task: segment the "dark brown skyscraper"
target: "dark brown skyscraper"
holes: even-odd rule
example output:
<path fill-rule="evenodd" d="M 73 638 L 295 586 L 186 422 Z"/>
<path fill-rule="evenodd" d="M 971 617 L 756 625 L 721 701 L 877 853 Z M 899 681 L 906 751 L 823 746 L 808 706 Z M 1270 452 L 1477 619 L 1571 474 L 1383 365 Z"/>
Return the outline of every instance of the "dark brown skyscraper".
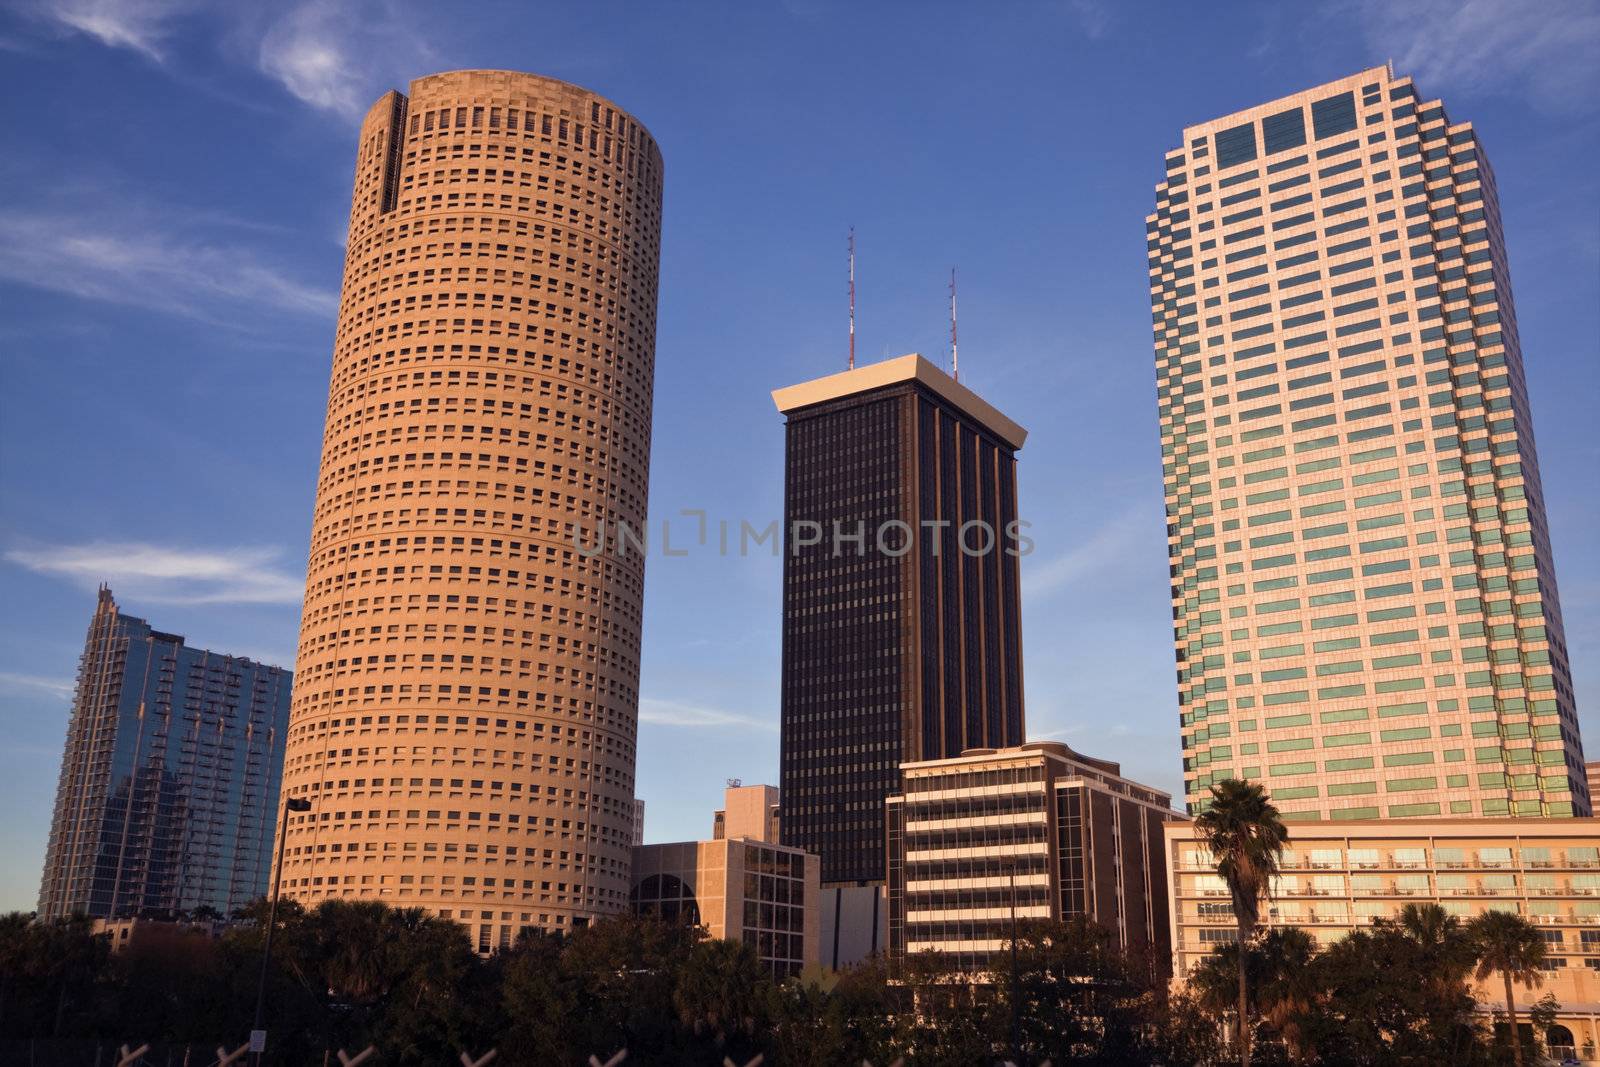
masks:
<path fill-rule="evenodd" d="M 1015 454 L 1026 432 L 929 362 L 913 354 L 774 392 L 777 407 L 787 415 L 781 779 L 784 842 L 821 854 L 823 883 L 880 882 L 884 877 L 884 800 L 899 789 L 900 763 L 959 755 L 966 748 L 1017 745 L 1023 737 Z"/>

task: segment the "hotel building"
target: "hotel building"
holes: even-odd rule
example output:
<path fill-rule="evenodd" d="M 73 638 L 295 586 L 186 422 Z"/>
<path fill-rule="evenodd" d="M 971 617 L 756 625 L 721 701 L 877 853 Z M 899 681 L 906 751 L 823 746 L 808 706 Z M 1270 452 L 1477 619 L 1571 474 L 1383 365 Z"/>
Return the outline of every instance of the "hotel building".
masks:
<path fill-rule="evenodd" d="M 284 787 L 313 808 L 289 819 L 283 890 L 309 907 L 332 898 L 376 899 L 459 921 L 485 952 L 520 928 L 569 929 L 628 906 L 644 563 L 641 552 L 586 551 L 601 523 L 641 531 L 646 517 L 663 176 L 661 151 L 638 120 L 601 96 L 555 79 L 507 71 L 460 71 L 423 77 L 379 99 L 362 120 L 315 511 Z"/>
<path fill-rule="evenodd" d="M 820 962 L 820 863 L 817 856 L 777 843 L 770 834 L 773 825 L 767 813 L 776 792 L 771 786 L 729 787 L 724 810 L 716 813 L 713 840 L 640 845 L 633 850 L 633 881 L 629 904 L 634 911 L 705 926 L 710 938 L 742 940 L 755 950 L 758 957 L 780 981 Z"/>
<path fill-rule="evenodd" d="M 1412 83 L 1381 67 L 1190 127 L 1168 154 L 1147 229 L 1186 798 L 1190 812 L 1202 809 L 1209 784 L 1231 776 L 1263 781 L 1287 819 L 1470 816 L 1587 816 L 1591 811 L 1494 176 L 1476 130 Z"/>
<path fill-rule="evenodd" d="M 100 919 L 172 918 L 205 906 L 224 918 L 267 892 L 293 673 L 286 670 L 187 645 L 182 636 L 153 630 L 145 620 L 122 614 L 109 589 L 101 587 L 81 658 L 43 870 L 38 915 L 47 920 L 80 913 Z"/>
<path fill-rule="evenodd" d="M 956 755 L 967 748 L 1017 745 L 1024 735 L 1017 549 L 1015 455 L 1027 435 L 1023 429 L 927 360 L 911 354 L 773 392 L 786 421 L 780 780 L 784 842 L 821 856 L 824 886 L 881 886 L 884 875 L 884 800 L 898 789 L 901 763 Z"/>
<path fill-rule="evenodd" d="M 1369 822 L 1344 820 L 1296 824 L 1262 917 L 1265 926 L 1301 926 L 1323 946 L 1377 919 L 1395 917 L 1407 903 L 1436 903 L 1464 921 L 1491 908 L 1516 912 L 1538 926 L 1548 945 L 1542 985 L 1518 1005 L 1524 1022 L 1528 1004 L 1549 992 L 1561 1003 L 1557 1027 L 1540 1036 L 1554 1049 L 1587 1049 L 1588 1060 L 1600 1044 L 1600 821 L 1589 819 L 1472 819 Z M 1173 821 L 1165 826 L 1167 881 L 1172 888 L 1171 932 L 1176 977 L 1183 978 L 1218 945 L 1238 937 L 1229 892 L 1192 823 Z M 1504 984 L 1497 975 L 1474 990 L 1482 1010 L 1504 1010 Z"/>
<path fill-rule="evenodd" d="M 1132 957 L 1147 960 L 1158 973 L 1167 974 L 1169 947 L 1167 871 L 1163 856 L 1162 824 L 1176 816 L 1167 794 L 1122 777 L 1117 763 L 1085 757 L 1059 742 L 1036 742 L 1005 749 L 974 749 L 954 758 L 902 764 L 904 792 L 887 800 L 889 948 L 893 959 L 932 951 L 954 969 L 989 972 L 993 957 L 1010 945 L 1013 920 L 1060 920 L 1080 915 L 1105 926 Z"/>

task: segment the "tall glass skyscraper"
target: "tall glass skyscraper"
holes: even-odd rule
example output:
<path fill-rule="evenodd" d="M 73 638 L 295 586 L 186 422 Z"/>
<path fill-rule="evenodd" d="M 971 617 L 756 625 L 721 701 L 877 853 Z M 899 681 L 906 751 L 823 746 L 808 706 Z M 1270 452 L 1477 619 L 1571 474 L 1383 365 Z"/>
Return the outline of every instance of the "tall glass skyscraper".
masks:
<path fill-rule="evenodd" d="M 1290 819 L 1590 814 L 1590 805 L 1493 172 L 1475 131 L 1406 79 L 1381 67 L 1184 129 L 1182 144 L 1168 153 L 1147 230 L 1186 790 L 1190 811 L 1202 809 L 1209 783 L 1231 776 L 1262 780 Z"/>
<path fill-rule="evenodd" d="M 882 882 L 885 869 L 885 799 L 900 788 L 900 763 L 954 756 L 969 748 L 1021 744 L 1023 725 L 1015 456 L 1027 432 L 927 360 L 911 354 L 776 391 L 773 398 L 787 418 L 782 666 L 781 800 L 783 842 L 821 855 L 823 884 Z"/>
<path fill-rule="evenodd" d="M 47 919 L 78 913 L 99 917 L 165 917 L 207 906 L 224 916 L 267 892 L 292 681 L 290 671 L 186 645 L 182 636 L 154 631 L 145 620 L 121 614 L 109 589 L 101 588 L 80 664 L 40 892 L 39 915 Z"/>

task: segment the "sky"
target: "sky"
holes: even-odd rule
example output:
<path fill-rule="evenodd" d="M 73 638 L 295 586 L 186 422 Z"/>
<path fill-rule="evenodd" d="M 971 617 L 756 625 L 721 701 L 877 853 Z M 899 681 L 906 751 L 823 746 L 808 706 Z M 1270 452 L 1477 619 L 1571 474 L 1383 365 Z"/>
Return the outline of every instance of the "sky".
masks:
<path fill-rule="evenodd" d="M 1031 431 L 1019 461 L 1019 502 L 1037 549 L 1022 561 L 1026 720 L 1031 739 L 1060 739 L 1155 786 L 1178 791 L 1181 772 L 1144 231 L 1163 161 L 1184 127 L 1389 61 L 1477 128 L 1497 173 L 1580 719 L 1593 757 L 1600 757 L 1600 438 L 1592 433 L 1600 376 L 1600 3 L 1358 0 L 1322 6 L 1263 4 L 757 2 L 420 5 L 327 0 L 231 6 L 187 0 L 0 0 L 0 545 L 0 911 L 34 906 L 78 658 L 98 582 L 109 582 L 125 610 L 203 646 L 289 666 L 294 658 L 359 116 L 382 93 L 425 73 L 470 67 L 533 70 L 608 95 L 648 125 L 664 152 L 666 174 L 650 510 L 684 541 L 696 523 L 685 511 L 762 527 L 781 515 L 783 429 L 769 390 L 845 368 L 847 229 L 857 228 L 858 358 L 947 354 L 948 271 L 959 268 L 963 381 Z M 706 837 L 726 779 L 777 781 L 780 561 L 697 548 L 647 564 L 638 783 L 649 841 Z"/>

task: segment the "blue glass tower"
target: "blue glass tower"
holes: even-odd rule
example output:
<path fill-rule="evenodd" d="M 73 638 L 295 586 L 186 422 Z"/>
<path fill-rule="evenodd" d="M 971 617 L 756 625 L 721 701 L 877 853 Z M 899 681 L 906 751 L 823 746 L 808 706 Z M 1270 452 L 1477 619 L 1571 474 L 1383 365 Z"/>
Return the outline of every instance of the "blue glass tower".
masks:
<path fill-rule="evenodd" d="M 95 917 L 168 917 L 206 907 L 225 916 L 266 892 L 270 868 L 293 672 L 186 645 L 181 636 L 156 631 L 144 620 L 121 614 L 109 589 L 102 587 L 80 664 L 42 880 L 38 914 L 45 919 L 82 912 Z"/>

